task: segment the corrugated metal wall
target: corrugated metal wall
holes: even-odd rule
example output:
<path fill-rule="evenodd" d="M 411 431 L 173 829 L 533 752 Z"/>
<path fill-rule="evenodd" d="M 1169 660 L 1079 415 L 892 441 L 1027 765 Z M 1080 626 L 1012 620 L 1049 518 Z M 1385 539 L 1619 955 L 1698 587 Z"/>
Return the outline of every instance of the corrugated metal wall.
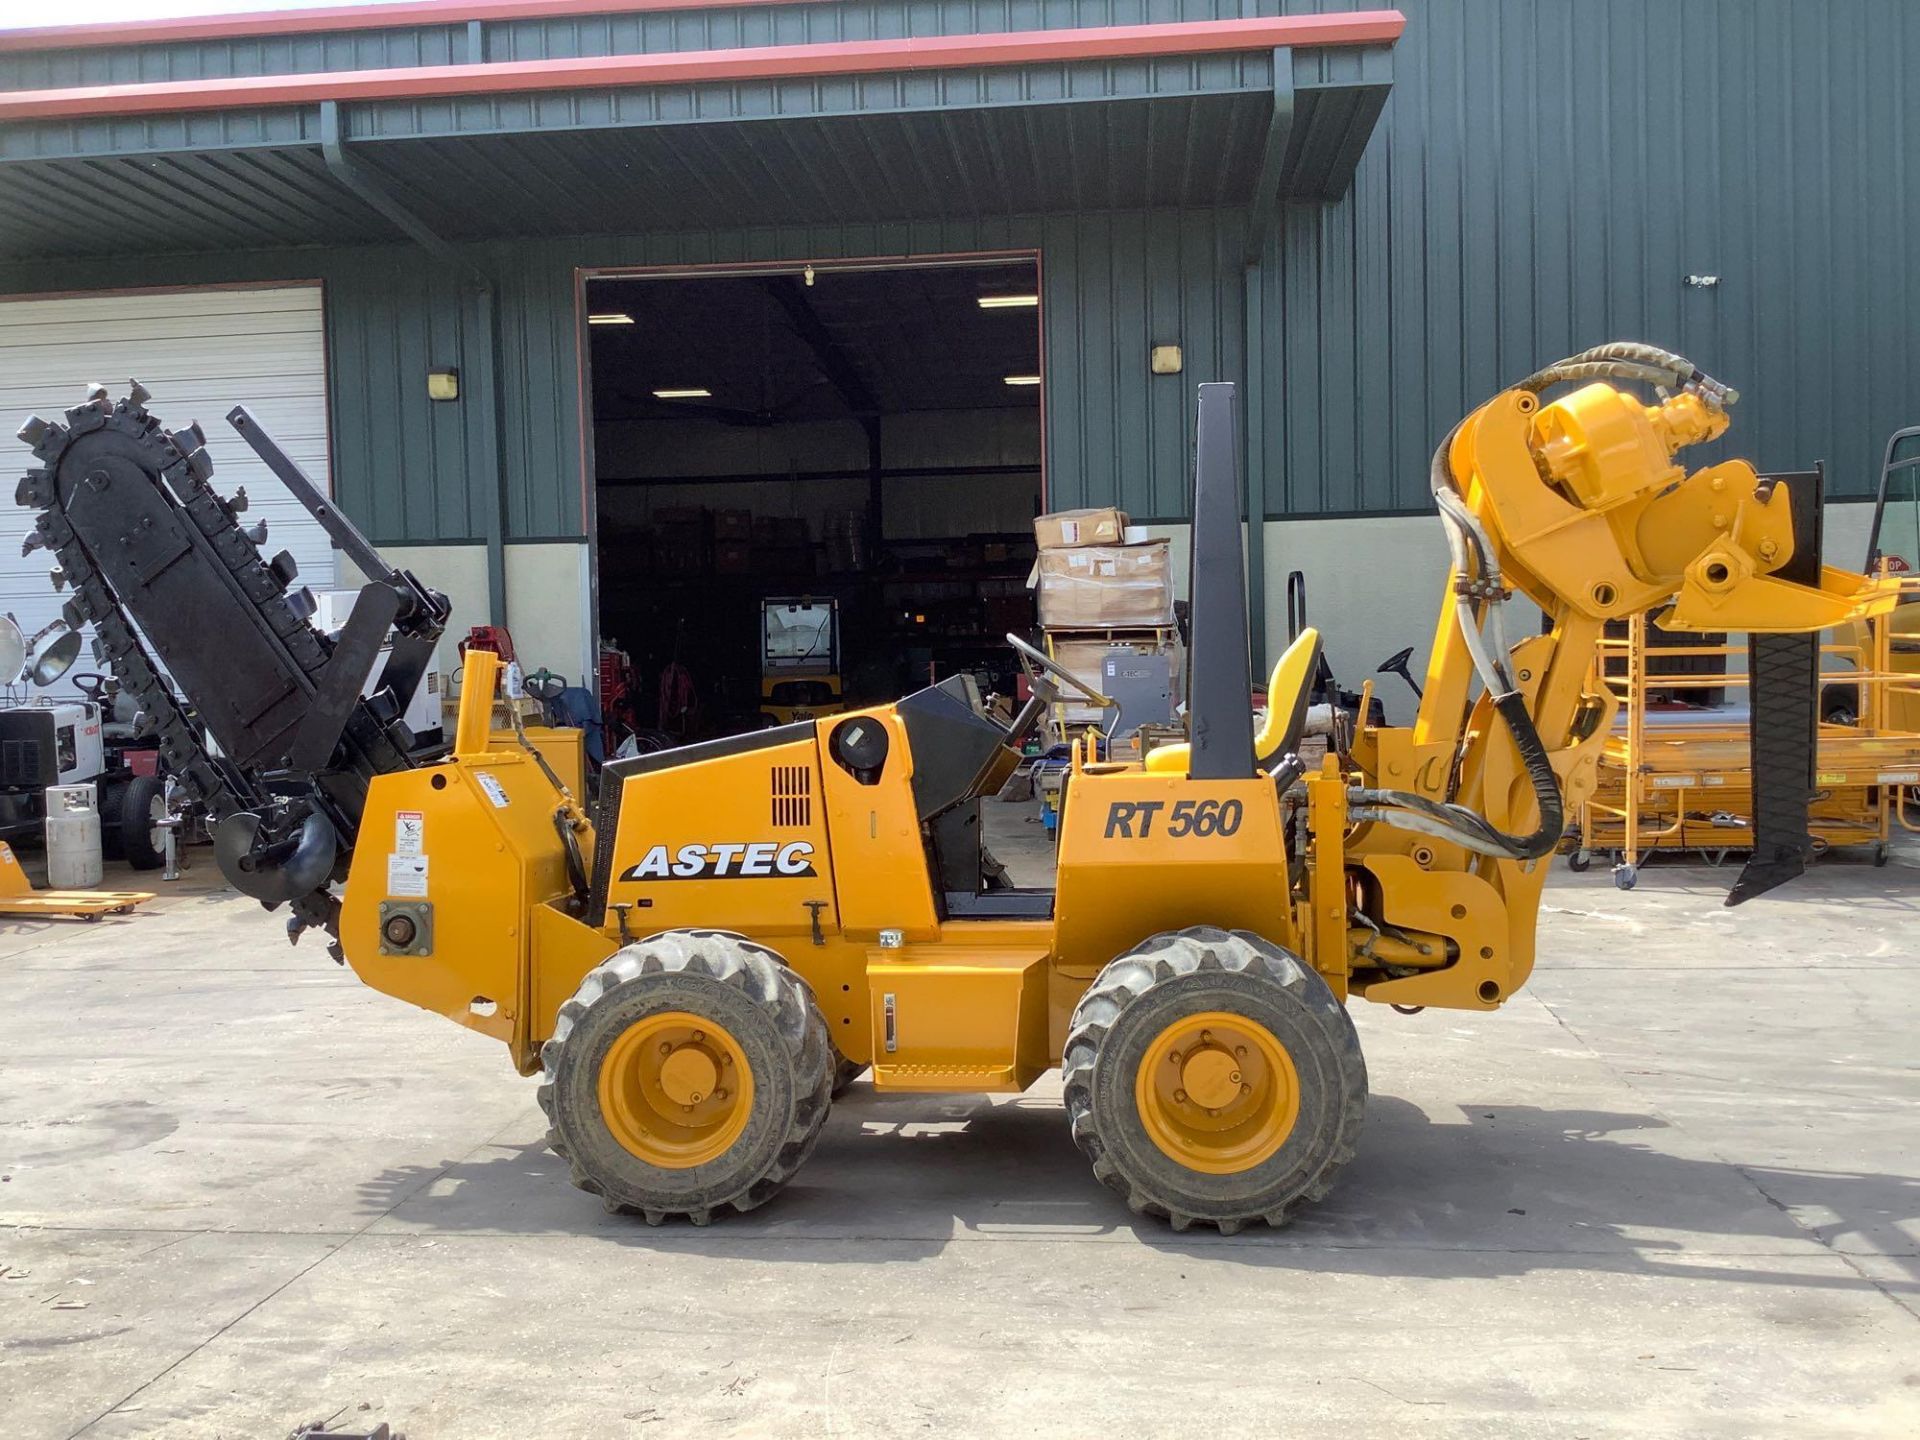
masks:
<path fill-rule="evenodd" d="M 487 265 L 503 277 L 505 376 L 508 393 L 525 398 L 507 416 L 509 469 L 530 483 L 516 485 L 508 526 L 515 535 L 578 533 L 580 518 L 573 267 L 676 266 L 1039 250 L 1048 318 L 1045 339 L 1049 500 L 1059 506 L 1114 502 L 1116 495 L 1140 515 L 1171 516 L 1183 513 L 1192 424 L 1192 383 L 1241 374 L 1240 216 L 1230 212 L 1129 212 L 972 222 L 673 233 L 630 239 L 591 239 L 489 246 Z M 1150 375 L 1149 354 L 1155 343 L 1182 343 L 1187 373 L 1173 378 Z"/>
<path fill-rule="evenodd" d="M 0 294 L 28 294 L 277 281 L 319 281 L 324 285 L 334 495 L 362 528 L 380 542 L 475 539 L 484 535 L 483 507 L 491 498 L 470 483 L 469 449 L 483 443 L 484 412 L 470 404 L 436 404 L 425 396 L 426 370 L 451 365 L 471 374 L 482 352 L 474 310 L 439 264 L 410 246 L 218 253 L 113 261 L 92 260 L 0 265 Z M 153 404 L 157 413 L 176 427 L 198 419 L 209 432 L 224 427 L 224 410 L 185 414 L 157 387 Z M 521 473 L 512 477 L 515 487 L 552 485 L 552 478 Z M 246 401 L 245 380 L 235 380 L 229 403 Z M 95 377 L 119 385 L 127 376 Z"/>
<path fill-rule="evenodd" d="M 1276 510 L 1339 512 L 1422 507 L 1431 446 L 1465 408 L 1543 362 L 1605 338 L 1642 338 L 1677 348 L 1744 391 L 1723 450 L 1784 471 L 1826 458 L 1834 494 L 1869 493 L 1887 432 L 1920 421 L 1920 273 L 1913 262 L 1920 209 L 1920 6 L 1900 0 L 1407 0 L 1408 28 L 1395 50 L 1393 94 L 1345 203 L 1290 212 L 1263 265 L 1271 401 L 1264 450 Z M 1688 288 L 1687 274 L 1719 275 L 1715 288 Z"/>
<path fill-rule="evenodd" d="M 1409 0 L 1386 113 L 1346 201 L 1289 210 L 1271 237 L 1259 270 L 1264 424 L 1258 443 L 1272 515 L 1424 509 L 1424 463 L 1437 437 L 1469 406 L 1540 362 L 1602 339 L 1629 336 L 1674 345 L 1745 392 L 1727 448 L 1782 470 L 1828 458 L 1836 494 L 1866 494 L 1884 434 L 1920 418 L 1920 283 L 1911 260 L 1920 211 L 1920 86 L 1920 7 L 1892 0 Z M 1244 376 L 1243 218 L 1231 211 L 1126 213 L 491 243 L 477 252 L 501 281 L 510 538 L 579 534 L 582 521 L 573 267 L 1038 249 L 1046 290 L 1049 488 L 1054 504 L 1117 501 L 1138 515 L 1170 519 L 1184 510 L 1193 382 Z M 491 496 L 471 493 L 469 448 L 481 444 L 476 407 L 431 405 L 423 393 L 429 363 L 478 368 L 474 306 L 418 250 L 379 248 L 0 267 L 0 291 L 312 276 L 327 282 L 338 495 L 383 540 L 476 538 Z M 1173 380 L 1146 373 L 1151 343 L 1182 343 L 1187 373 Z M 1714 289 L 1687 288 L 1689 272 L 1721 276 Z M 1006 22 L 1043 23 L 1017 4 Z"/>
<path fill-rule="evenodd" d="M 1181 513 L 1191 436 L 1191 383 L 1241 374 L 1240 217 L 1232 212 L 1098 214 L 947 223 L 670 233 L 634 238 L 594 237 L 475 246 L 473 254 L 499 282 L 509 540 L 584 534 L 574 276 L 576 267 L 710 265 L 716 263 L 1040 251 L 1051 323 L 1046 336 L 1048 486 L 1057 506 L 1122 501 L 1141 516 Z M 486 418 L 474 404 L 434 404 L 425 395 L 426 370 L 449 365 L 475 376 L 484 344 L 473 302 L 439 263 L 409 246 L 161 257 L 131 262 L 79 261 L 0 265 L 0 294 L 312 277 L 326 285 L 336 495 L 369 533 L 383 542 L 476 540 L 492 497 L 470 481 Z M 1154 343 L 1182 343 L 1188 359 L 1184 377 L 1151 376 L 1148 353 Z M 158 394 L 155 409 L 176 424 L 196 417 L 172 414 Z"/>

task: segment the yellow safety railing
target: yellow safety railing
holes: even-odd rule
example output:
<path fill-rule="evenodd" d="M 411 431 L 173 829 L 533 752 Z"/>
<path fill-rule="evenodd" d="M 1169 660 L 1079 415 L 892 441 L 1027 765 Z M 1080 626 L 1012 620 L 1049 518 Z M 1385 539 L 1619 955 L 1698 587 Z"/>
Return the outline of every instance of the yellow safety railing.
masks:
<path fill-rule="evenodd" d="M 1618 696 L 1624 721 L 1601 754 L 1601 782 L 1581 810 L 1582 850 L 1618 849 L 1623 864 L 1636 867 L 1644 851 L 1669 845 L 1711 853 L 1746 847 L 1751 841 L 1751 780 L 1746 719 L 1730 714 L 1718 725 L 1709 717 L 1678 726 L 1649 725 L 1650 696 L 1659 693 L 1745 688 L 1750 676 L 1727 662 L 1745 657 L 1745 644 L 1649 646 L 1646 618 L 1630 619 L 1625 637 L 1604 637 L 1597 646 L 1592 681 Z M 1822 687 L 1847 686 L 1857 696 L 1852 722 L 1819 726 L 1813 830 L 1818 845 L 1874 843 L 1882 860 L 1895 828 L 1920 834 L 1920 816 L 1909 818 L 1909 803 L 1920 790 L 1920 632 L 1915 619 L 1920 579 L 1903 584 L 1904 609 L 1828 635 L 1820 646 Z M 1715 673 L 1650 674 L 1652 659 L 1720 658 L 1722 665 Z M 1704 822 L 1696 814 L 1701 796 L 1711 797 L 1710 817 Z"/>

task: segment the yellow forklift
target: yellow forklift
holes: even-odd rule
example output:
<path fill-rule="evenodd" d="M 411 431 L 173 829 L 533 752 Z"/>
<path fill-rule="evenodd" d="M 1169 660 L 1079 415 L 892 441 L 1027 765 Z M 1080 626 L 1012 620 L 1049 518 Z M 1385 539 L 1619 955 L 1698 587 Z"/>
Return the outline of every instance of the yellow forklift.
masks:
<path fill-rule="evenodd" d="M 1074 755 L 1053 889 L 995 887 L 984 871 L 977 810 L 1017 763 L 1022 742 L 1067 689 L 1106 701 L 1016 636 L 1033 695 L 1009 724 L 995 721 L 950 680 L 891 703 L 608 764 L 592 817 L 531 746 L 489 734 L 492 657 L 472 652 L 452 749 L 422 760 L 396 731 L 418 652 L 446 619 L 442 597 L 382 560 L 240 409 L 228 417 L 371 579 L 337 643 L 309 644 L 291 576 L 236 535 L 196 430 L 166 432 L 135 393 L 115 405 L 105 395 L 22 432 L 39 461 L 18 489 L 126 687 L 145 695 L 154 644 L 219 741 L 223 758 L 178 757 L 218 818 L 215 850 L 230 881 L 303 928 L 320 928 L 365 982 L 499 1040 L 537 1089 L 575 1183 L 617 1210 L 702 1223 L 770 1200 L 810 1155 L 837 1090 L 866 1065 L 882 1091 L 1017 1093 L 1060 1066 L 1070 1132 L 1097 1176 L 1137 1211 L 1231 1232 L 1322 1196 L 1360 1137 L 1368 1081 L 1348 1001 L 1493 1011 L 1519 990 L 1532 970 L 1539 895 L 1566 813 L 1587 795 L 1616 701 L 1587 678 L 1606 621 L 1665 606 L 1669 628 L 1809 633 L 1891 605 L 1886 587 L 1844 571 L 1796 568 L 1796 496 L 1734 460 L 1687 472 L 1672 457 L 1723 432 L 1733 393 L 1666 351 L 1616 344 L 1549 366 L 1489 400 L 1456 426 L 1433 457 L 1431 486 L 1452 554 L 1419 714 L 1411 728 L 1370 727 L 1311 769 L 1295 754 L 1320 641 L 1303 629 L 1272 672 L 1265 728 L 1252 724 L 1233 386 L 1199 387 L 1186 738 L 1129 763 Z M 1806 857 L 1784 818 L 1743 873 L 1739 899 L 1793 875 Z M 1785 731 L 1814 701 L 1786 651 L 1755 693 Z M 1518 591 L 1547 612 L 1550 630 L 1508 643 L 1502 605 Z M 373 696 L 360 696 L 375 637 L 399 635 Z"/>
<path fill-rule="evenodd" d="M 761 609 L 761 712 L 776 724 L 798 723 L 841 712 L 846 708 L 840 657 L 840 621 L 838 600 L 831 597 L 788 596 L 763 598 Z"/>

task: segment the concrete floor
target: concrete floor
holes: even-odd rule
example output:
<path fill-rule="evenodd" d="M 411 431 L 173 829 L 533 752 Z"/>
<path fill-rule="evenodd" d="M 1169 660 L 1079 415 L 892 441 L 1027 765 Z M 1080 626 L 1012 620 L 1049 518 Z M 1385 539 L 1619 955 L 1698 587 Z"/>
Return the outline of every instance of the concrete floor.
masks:
<path fill-rule="evenodd" d="M 0 927 L 0 1432 L 10 1437 L 280 1437 L 302 1419 L 389 1420 L 413 1437 L 1277 1434 L 1555 1436 L 1911 1435 L 1920 1432 L 1920 937 L 1914 909 L 1920 854 L 1908 849 L 1886 870 L 1831 863 L 1784 894 L 1729 913 L 1718 905 L 1729 872 L 1651 867 L 1631 895 L 1556 867 L 1533 985 L 1497 1016 L 1358 1009 L 1374 1090 L 1362 1151 L 1332 1196 L 1284 1232 L 1178 1235 L 1132 1217 L 1091 1178 L 1068 1139 L 1054 1080 L 1008 1101 L 891 1099 L 856 1086 L 791 1191 L 755 1215 L 699 1231 L 607 1217 L 544 1150 L 533 1094 L 492 1043 L 366 990 L 245 900 L 189 884 L 133 920 Z M 1028 864 L 1039 850 L 1009 807 L 1001 851 Z"/>

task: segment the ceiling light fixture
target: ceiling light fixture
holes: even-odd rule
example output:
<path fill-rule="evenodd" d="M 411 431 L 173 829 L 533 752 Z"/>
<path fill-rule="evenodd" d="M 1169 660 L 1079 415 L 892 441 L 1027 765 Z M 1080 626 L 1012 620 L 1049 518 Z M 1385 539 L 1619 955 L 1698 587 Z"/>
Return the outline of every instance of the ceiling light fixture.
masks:
<path fill-rule="evenodd" d="M 663 400 L 678 400 L 711 398 L 712 392 L 705 388 L 666 388 L 651 391 L 655 398 Z"/>
<path fill-rule="evenodd" d="M 1041 382 L 1041 377 L 1037 375 L 1006 375 L 1003 382 L 1009 386 L 1038 386 Z"/>
<path fill-rule="evenodd" d="M 588 317 L 588 324 L 593 325 L 630 325 L 635 323 L 632 316 L 624 312 L 604 312 L 602 313 L 591 313 Z"/>
<path fill-rule="evenodd" d="M 1002 294 L 998 295 L 981 295 L 976 298 L 980 308 L 987 309 L 1036 308 L 1039 303 L 1039 296 L 1035 294 Z"/>

